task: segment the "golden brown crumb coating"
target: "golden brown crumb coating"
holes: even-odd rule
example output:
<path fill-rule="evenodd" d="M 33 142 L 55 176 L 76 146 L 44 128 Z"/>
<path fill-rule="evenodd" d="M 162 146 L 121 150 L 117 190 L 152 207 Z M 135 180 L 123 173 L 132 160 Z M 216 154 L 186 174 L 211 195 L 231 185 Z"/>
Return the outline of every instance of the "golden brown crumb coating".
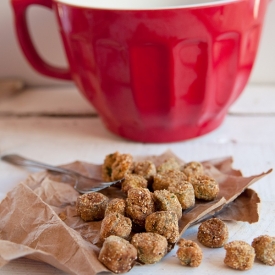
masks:
<path fill-rule="evenodd" d="M 180 203 L 176 195 L 173 193 L 167 190 L 157 190 L 153 192 L 156 209 L 158 211 L 172 211 L 176 213 L 178 218 L 178 221 L 182 216 L 182 208 Z"/>
<path fill-rule="evenodd" d="M 203 256 L 203 253 L 201 249 L 197 243 L 191 240 L 181 239 L 180 239 L 178 243 L 179 248 L 178 249 L 176 253 L 182 265 L 186 266 L 197 267 L 201 264 Z"/>
<path fill-rule="evenodd" d="M 202 164 L 202 163 L 194 161 L 190 162 L 189 162 L 183 165 L 180 170 L 184 173 L 187 177 L 195 175 L 203 175 L 204 173 L 204 168 Z"/>
<path fill-rule="evenodd" d="M 217 218 L 212 218 L 210 219 L 205 221 L 200 224 L 197 235 L 198 241 L 207 247 L 214 248 L 222 247 L 227 241 L 229 236 L 228 228 L 226 224 L 221 220 Z"/>
<path fill-rule="evenodd" d="M 232 241 L 232 242 L 225 244 L 224 247 L 226 251 L 226 254 L 224 259 L 224 263 L 228 266 L 234 269 L 241 270 L 247 270 L 252 268 L 254 261 L 255 257 L 255 253 L 254 248 L 247 243 L 243 241 Z"/>
<path fill-rule="evenodd" d="M 147 232 L 151 232 L 159 234 L 163 236 L 167 239 L 168 243 L 172 243 L 172 244 L 176 243 L 179 237 L 179 232 L 178 219 L 176 213 L 172 211 L 157 211 L 147 216 L 145 223 L 145 228 Z"/>
<path fill-rule="evenodd" d="M 161 173 L 166 172 L 173 170 L 178 170 L 180 169 L 180 165 L 176 159 L 172 157 L 166 160 L 162 163 L 156 167 L 157 173 Z"/>
<path fill-rule="evenodd" d="M 127 194 L 128 190 L 132 188 L 142 187 L 143 188 L 147 188 L 148 184 L 146 179 L 143 176 L 134 174 L 129 174 L 124 176 L 126 177 L 125 178 L 121 185 L 121 190 L 125 193 Z"/>
<path fill-rule="evenodd" d="M 101 263 L 105 265 L 108 269 L 117 274 L 122 273 L 128 272 L 132 268 L 137 257 L 137 251 L 135 247 L 126 240 L 117 236 L 109 236 L 104 242 L 99 254 L 98 258 Z"/>
<path fill-rule="evenodd" d="M 169 185 L 174 184 L 176 184 L 183 181 L 187 179 L 185 174 L 182 172 L 178 170 L 170 170 L 170 171 L 163 173 L 159 173 L 154 176 L 154 181 L 152 186 L 153 188 L 153 190 L 157 190 L 168 189 Z"/>
<path fill-rule="evenodd" d="M 193 185 L 189 182 L 185 180 L 184 181 L 174 182 L 173 182 L 168 186 L 168 190 L 176 195 L 180 203 L 183 210 L 187 209 L 195 205 L 195 195 Z"/>
<path fill-rule="evenodd" d="M 258 259 L 262 262 L 267 265 L 274 266 L 275 264 L 275 237 L 273 237 L 266 235 L 261 235 L 253 240 L 252 245 L 252 246 L 255 250 L 257 260 Z"/>
<path fill-rule="evenodd" d="M 104 181 L 109 182 L 107 181 L 112 181 L 112 166 L 116 160 L 117 158 L 120 154 L 119 152 L 115 152 L 111 154 L 109 154 L 105 157 L 104 162 L 102 166 L 102 177 Z"/>
<path fill-rule="evenodd" d="M 125 215 L 125 211 L 126 205 L 125 199 L 119 198 L 115 198 L 108 202 L 105 212 L 105 216 L 112 213 L 118 213 L 122 215 Z"/>
<path fill-rule="evenodd" d="M 118 180 L 124 178 L 126 174 L 132 173 L 134 166 L 133 159 L 132 155 L 128 154 L 121 154 L 117 156 L 115 161 L 112 165 L 112 180 Z"/>
<path fill-rule="evenodd" d="M 113 213 L 108 215 L 102 220 L 100 232 L 100 240 L 103 241 L 108 237 L 112 235 L 118 236 L 125 239 L 128 239 L 132 230 L 132 223 L 131 219 L 122 215 L 118 213 Z"/>
<path fill-rule="evenodd" d="M 200 176 L 195 176 L 189 177 L 189 180 L 190 182 L 193 186 L 196 198 L 208 201 L 214 200 L 217 196 L 219 192 L 219 186 L 215 179 L 207 175 L 198 175 Z"/>
<path fill-rule="evenodd" d="M 168 244 L 166 238 L 156 233 L 146 232 L 142 232 L 144 233 L 138 233 L 133 236 L 131 240 L 131 244 L 135 246 L 137 250 L 138 260 L 143 263 L 146 264 L 151 264 L 155 263 L 159 261 L 166 255 L 167 251 Z"/>
<path fill-rule="evenodd" d="M 155 207 L 153 197 L 153 195 L 148 189 L 144 188 L 130 188 L 127 194 L 126 203 L 126 215 L 132 219 L 133 223 L 134 223 L 142 227 L 144 227 L 146 217 L 155 211 Z"/>
<path fill-rule="evenodd" d="M 150 181 L 156 173 L 156 168 L 155 164 L 151 161 L 146 160 L 144 161 L 137 162 L 135 163 L 134 172 L 136 174 L 142 176 L 148 181 Z"/>
<path fill-rule="evenodd" d="M 104 218 L 105 212 L 108 202 L 108 197 L 102 194 L 97 192 L 92 192 L 94 193 L 90 193 L 84 194 L 78 197 L 76 203 L 76 210 L 78 215 L 85 221 L 87 221 L 100 220 Z"/>

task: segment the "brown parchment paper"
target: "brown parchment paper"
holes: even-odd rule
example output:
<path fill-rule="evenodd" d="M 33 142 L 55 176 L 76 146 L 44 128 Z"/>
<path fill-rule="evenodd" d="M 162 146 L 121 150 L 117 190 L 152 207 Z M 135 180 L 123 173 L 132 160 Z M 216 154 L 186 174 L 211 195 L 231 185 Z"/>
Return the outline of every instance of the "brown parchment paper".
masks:
<path fill-rule="evenodd" d="M 63 175 L 53 175 L 46 171 L 31 175 L 23 182 L 13 189 L 0 204 L 0 267 L 12 260 L 21 257 L 26 257 L 47 263 L 70 274 L 85 275 L 91 275 L 108 271 L 97 259 L 99 251 L 98 235 L 101 222 L 84 222 L 76 215 L 75 206 L 76 199 L 79 194 L 74 189 L 72 183 Z M 219 195 L 215 201 L 209 202 L 197 201 L 193 208 L 184 212 L 179 224 L 181 235 L 190 226 L 214 215 L 222 219 L 248 222 L 250 223 L 257 222 L 259 218 L 259 206 L 260 200 L 256 192 L 248 188 L 252 184 L 272 171 L 249 177 L 243 177 L 240 171 L 232 168 L 233 159 L 229 157 L 221 159 L 211 160 L 203 162 L 206 172 L 214 177 L 219 182 L 220 188 Z M 78 161 L 63 166 L 90 176 L 95 174 L 100 175 L 101 166 L 83 162 Z M 172 156 L 177 157 L 172 152 L 168 151 L 159 156 L 150 156 L 144 157 L 152 160 L 157 164 Z M 124 196 L 118 188 L 112 187 L 101 191 L 111 198 Z"/>

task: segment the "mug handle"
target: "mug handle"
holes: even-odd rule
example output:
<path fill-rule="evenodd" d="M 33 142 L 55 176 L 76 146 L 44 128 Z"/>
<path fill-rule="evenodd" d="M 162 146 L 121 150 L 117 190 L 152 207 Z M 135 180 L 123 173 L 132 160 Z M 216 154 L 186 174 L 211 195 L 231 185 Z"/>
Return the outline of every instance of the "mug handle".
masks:
<path fill-rule="evenodd" d="M 52 0 L 10 0 L 13 8 L 15 20 L 15 26 L 18 40 L 23 52 L 28 60 L 35 70 L 44 75 L 65 80 L 72 80 L 70 68 L 59 68 L 51 65 L 44 61 L 40 56 L 35 48 L 30 36 L 28 27 L 26 19 L 26 12 L 28 7 L 32 5 L 40 5 L 52 9 Z"/>

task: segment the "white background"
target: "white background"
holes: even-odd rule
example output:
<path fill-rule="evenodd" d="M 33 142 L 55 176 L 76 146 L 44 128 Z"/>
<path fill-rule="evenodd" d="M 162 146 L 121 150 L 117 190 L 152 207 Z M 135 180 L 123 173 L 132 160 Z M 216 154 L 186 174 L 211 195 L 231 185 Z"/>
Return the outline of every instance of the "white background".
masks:
<path fill-rule="evenodd" d="M 21 52 L 16 40 L 13 24 L 13 15 L 9 0 L 0 0 L 0 78 L 15 77 L 22 79 L 29 85 L 45 85 L 62 84 L 67 82 L 61 81 L 57 81 L 50 78 L 41 76 L 32 69 Z M 35 42 L 42 56 L 47 60 L 53 64 L 66 66 L 66 60 L 63 53 L 61 42 L 57 29 L 54 15 L 50 10 L 39 7 L 31 7 L 28 14 L 30 28 Z M 259 50 L 253 71 L 250 80 L 253 83 L 275 84 L 275 1 L 271 0 L 267 12 L 261 41 Z"/>

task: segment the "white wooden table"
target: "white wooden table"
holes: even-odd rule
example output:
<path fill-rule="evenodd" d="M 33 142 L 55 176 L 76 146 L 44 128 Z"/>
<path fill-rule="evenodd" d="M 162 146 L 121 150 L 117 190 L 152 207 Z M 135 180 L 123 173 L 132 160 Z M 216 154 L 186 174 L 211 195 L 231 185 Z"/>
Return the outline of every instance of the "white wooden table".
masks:
<path fill-rule="evenodd" d="M 254 175 L 275 167 L 275 86 L 269 86 L 248 86 L 242 95 L 231 108 L 223 124 L 216 130 L 204 136 L 189 141 L 161 144 L 147 144 L 128 141 L 114 135 L 105 129 L 95 111 L 81 96 L 74 86 L 64 86 L 26 89 L 17 93 L 9 94 L 0 92 L 0 154 L 16 153 L 51 164 L 61 164 L 79 160 L 95 163 L 101 163 L 106 155 L 115 151 L 130 153 L 134 155 L 160 154 L 169 149 L 185 160 L 203 160 L 232 155 L 234 159 L 234 168 L 241 169 L 245 176 Z M 275 236 L 275 171 L 252 186 L 260 195 L 262 202 L 262 208 L 259 223 L 251 225 L 239 222 L 229 223 L 230 240 L 241 239 L 248 242 L 252 241 L 254 237 L 264 234 Z M 222 271 L 222 274 L 234 274 L 238 272 L 225 267 L 223 261 L 225 252 L 223 248 L 208 250 L 204 249 L 204 260 L 199 268 L 188 268 L 180 266 L 173 251 L 158 264 L 133 268 L 128 275 L 175 274 L 181 274 L 185 272 L 192 274 L 214 274 Z M 25 259 L 19 259 L 9 263 L 0 270 L 0 275 L 33 274 L 56 274 L 60 275 L 65 273 L 46 264 Z M 27 177 L 31 170 L 15 167 L 0 161 L 0 201 L 4 198 L 6 193 Z M 253 268 L 245 274 L 275 274 L 275 267 L 266 266 L 256 261 Z M 195 240 L 197 227 L 188 228 L 183 237 Z"/>

